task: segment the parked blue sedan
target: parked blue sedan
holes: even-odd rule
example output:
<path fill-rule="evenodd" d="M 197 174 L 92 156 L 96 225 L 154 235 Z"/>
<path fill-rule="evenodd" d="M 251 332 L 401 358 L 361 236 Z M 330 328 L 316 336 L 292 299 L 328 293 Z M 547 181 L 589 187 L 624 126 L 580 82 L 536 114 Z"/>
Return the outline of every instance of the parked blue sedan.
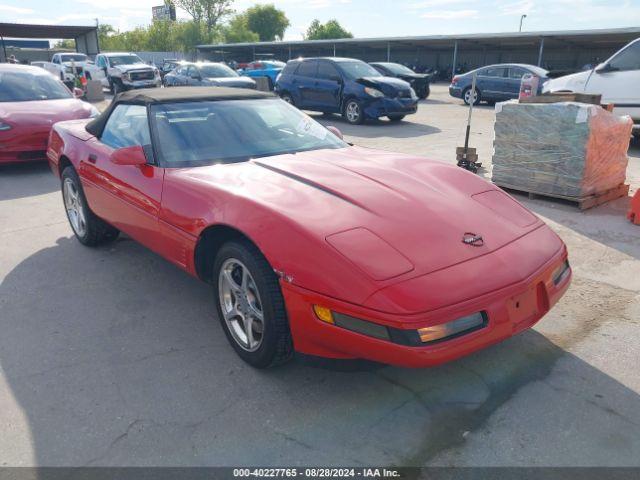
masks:
<path fill-rule="evenodd" d="M 269 89 L 273 90 L 278 76 L 285 66 L 284 62 L 273 60 L 265 60 L 263 61 L 257 61 L 249 63 L 245 69 L 238 71 L 241 75 L 253 78 L 266 77 L 269 83 Z"/>
<path fill-rule="evenodd" d="M 468 105 L 473 99 L 474 105 L 482 101 L 495 102 L 518 98 L 522 77 L 528 73 L 538 77 L 539 81 L 538 93 L 540 93 L 544 82 L 548 79 L 549 72 L 539 67 L 525 64 L 499 64 L 483 67 L 454 77 L 449 88 L 449 92 L 451 96 L 462 99 Z M 476 88 L 476 95 L 472 99 L 472 79 L 474 73 L 477 73 Z"/>

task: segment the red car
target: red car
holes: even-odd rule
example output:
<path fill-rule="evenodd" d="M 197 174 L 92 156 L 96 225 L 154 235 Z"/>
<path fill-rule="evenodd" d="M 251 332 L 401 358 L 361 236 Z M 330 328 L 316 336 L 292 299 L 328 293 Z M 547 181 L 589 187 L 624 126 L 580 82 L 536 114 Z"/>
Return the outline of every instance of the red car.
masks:
<path fill-rule="evenodd" d="M 259 368 L 285 362 L 295 351 L 332 358 L 362 358 L 395 365 L 421 367 L 449 361 L 496 343 L 534 325 L 558 300 L 569 286 L 571 274 L 565 244 L 538 218 L 494 185 L 457 167 L 416 157 L 361 148 L 345 143 L 336 129 L 323 127 L 303 113 L 269 94 L 250 90 L 180 87 L 122 92 L 102 115 L 92 121 L 60 122 L 53 127 L 48 153 L 52 170 L 60 176 L 64 202 L 73 231 L 81 243 L 92 246 L 114 239 L 120 230 L 213 287 L 220 321 L 232 346 L 245 361 Z"/>
<path fill-rule="evenodd" d="M 47 142 L 52 125 L 60 120 L 83 119 L 99 115 L 98 110 L 91 105 L 76 98 L 60 80 L 41 68 L 21 65 L 0 64 L 0 164 L 30 161 L 46 161 Z"/>

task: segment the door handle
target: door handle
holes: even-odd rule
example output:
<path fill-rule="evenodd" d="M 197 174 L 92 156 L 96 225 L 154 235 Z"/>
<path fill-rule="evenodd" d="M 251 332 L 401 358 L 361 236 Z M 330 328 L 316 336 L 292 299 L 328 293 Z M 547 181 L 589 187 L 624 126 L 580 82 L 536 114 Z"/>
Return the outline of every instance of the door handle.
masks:
<path fill-rule="evenodd" d="M 95 164 L 97 160 L 97 156 L 93 154 L 90 154 L 88 157 L 88 161 L 93 164 Z"/>

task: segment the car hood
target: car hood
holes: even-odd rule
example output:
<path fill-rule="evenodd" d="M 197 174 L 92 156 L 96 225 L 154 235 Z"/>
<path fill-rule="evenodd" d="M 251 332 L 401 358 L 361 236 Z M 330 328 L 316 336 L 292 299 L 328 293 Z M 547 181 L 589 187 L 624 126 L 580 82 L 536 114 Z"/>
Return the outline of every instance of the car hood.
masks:
<path fill-rule="evenodd" d="M 126 72 L 134 70 L 151 70 L 154 68 L 144 63 L 134 63 L 136 64 L 120 65 L 113 67 L 118 69 L 123 72 Z"/>
<path fill-rule="evenodd" d="M 71 98 L 67 99 L 17 102 L 0 102 L 0 118 L 13 126 L 25 126 L 34 127 L 41 126 L 50 128 L 52 124 L 60 121 L 84 118 L 88 118 L 91 114 L 91 105 L 78 99 Z"/>
<path fill-rule="evenodd" d="M 543 92 L 554 92 L 566 90 L 578 93 L 584 91 L 585 86 L 593 70 L 589 70 L 587 71 L 580 72 L 549 80 L 543 84 Z"/>
<path fill-rule="evenodd" d="M 210 85 L 215 85 L 231 87 L 236 87 L 243 86 L 243 87 L 255 85 L 255 81 L 247 77 L 213 77 L 204 79 L 204 82 Z"/>
<path fill-rule="evenodd" d="M 323 150 L 255 159 L 238 166 L 243 174 L 221 179 L 217 167 L 190 169 L 189 174 L 199 183 L 211 183 L 257 202 L 278 216 L 284 216 L 295 223 L 295 229 L 305 231 L 328 248 L 333 248 L 357 265 L 374 280 L 384 280 L 409 272 L 413 275 L 422 275 L 485 255 L 525 235 L 543 224 L 539 219 L 506 194 L 488 182 L 457 167 L 421 158 L 354 147 L 335 150 Z M 354 237 L 370 246 L 370 261 L 364 260 L 352 249 Z M 476 246 L 462 241 L 466 233 L 483 236 Z M 335 236 L 355 229 L 359 231 L 346 237 Z M 393 265 L 388 265 L 388 258 L 398 259 Z"/>
<path fill-rule="evenodd" d="M 361 84 L 378 89 L 387 95 L 393 95 L 401 91 L 407 91 L 410 89 L 410 85 L 405 81 L 398 78 L 390 77 L 386 77 L 364 77 L 355 81 Z"/>

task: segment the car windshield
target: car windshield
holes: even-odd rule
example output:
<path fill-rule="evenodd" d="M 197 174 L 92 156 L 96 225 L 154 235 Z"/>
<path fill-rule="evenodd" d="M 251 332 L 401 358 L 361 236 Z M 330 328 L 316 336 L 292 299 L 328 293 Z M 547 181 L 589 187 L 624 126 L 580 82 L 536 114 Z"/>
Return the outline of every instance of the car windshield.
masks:
<path fill-rule="evenodd" d="M 62 62 L 72 62 L 70 61 L 79 62 L 85 62 L 87 59 L 86 55 L 80 54 L 65 54 L 60 57 Z"/>
<path fill-rule="evenodd" d="M 71 91 L 61 82 L 48 73 L 37 74 L 24 72 L 2 72 L 0 75 L 0 102 L 15 102 L 45 100 L 63 99 L 72 98 Z"/>
<path fill-rule="evenodd" d="M 211 64 L 207 65 L 198 66 L 202 76 L 208 78 L 234 77 L 238 77 L 238 74 L 228 67 L 224 65 L 218 64 Z"/>
<path fill-rule="evenodd" d="M 413 75 L 414 73 L 412 70 L 405 66 L 399 64 L 393 63 L 383 63 L 379 65 L 381 65 L 386 68 L 394 74 L 399 75 Z"/>
<path fill-rule="evenodd" d="M 347 144 L 314 120 L 294 107 L 279 99 L 258 99 L 211 101 L 159 104 L 151 106 L 151 116 L 159 153 L 164 167 L 187 167 L 240 162 L 256 158 L 314 150 L 345 148 Z"/>
<path fill-rule="evenodd" d="M 354 80 L 365 77 L 379 77 L 383 75 L 374 68 L 368 64 L 364 62 L 358 61 L 351 61 L 349 62 L 339 62 L 338 64 L 341 69 L 344 73 L 347 78 L 351 80 Z"/>
<path fill-rule="evenodd" d="M 123 55 L 119 56 L 109 56 L 108 58 L 111 66 L 128 65 L 138 63 L 145 63 L 136 55 Z"/>

